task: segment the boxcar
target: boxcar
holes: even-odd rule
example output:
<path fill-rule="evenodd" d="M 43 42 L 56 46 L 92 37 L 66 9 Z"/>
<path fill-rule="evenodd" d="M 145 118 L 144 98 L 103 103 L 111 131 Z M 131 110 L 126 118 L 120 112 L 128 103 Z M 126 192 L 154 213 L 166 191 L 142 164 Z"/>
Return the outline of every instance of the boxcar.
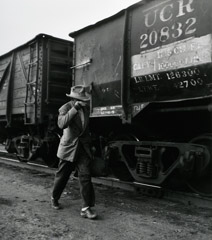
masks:
<path fill-rule="evenodd" d="M 68 41 L 44 34 L 38 34 L 35 38 L 0 57 L 0 129 L 1 133 L 0 138 L 0 142 L 5 144 L 8 151 L 13 153 L 17 153 L 18 158 L 23 161 L 28 161 L 38 154 L 45 154 L 44 158 L 50 166 L 54 163 L 53 159 L 55 155 L 55 146 L 58 142 L 58 135 L 56 121 L 59 107 L 67 100 L 65 94 L 68 92 L 71 85 L 71 74 L 70 67 L 72 64 L 72 49 L 73 43 Z M 46 156 L 51 154 L 50 159 Z"/>
<path fill-rule="evenodd" d="M 134 181 L 148 185 L 157 186 L 181 182 L 202 195 L 211 196 L 212 192 L 212 137 L 211 133 L 212 59 L 212 0 L 146 0 L 137 3 L 108 18 L 70 34 L 74 39 L 74 62 L 73 66 L 74 74 L 74 84 L 88 85 L 92 94 L 91 105 L 91 127 L 96 145 L 96 158 L 105 160 L 103 165 L 107 166 L 110 173 L 123 180 Z"/>

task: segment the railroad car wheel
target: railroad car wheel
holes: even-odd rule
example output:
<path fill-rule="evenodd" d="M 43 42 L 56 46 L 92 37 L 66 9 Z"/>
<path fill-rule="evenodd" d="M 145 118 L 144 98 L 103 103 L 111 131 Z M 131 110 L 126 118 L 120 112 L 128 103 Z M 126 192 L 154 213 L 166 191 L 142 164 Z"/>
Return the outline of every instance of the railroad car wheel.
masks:
<path fill-rule="evenodd" d="M 203 196 L 210 197 L 212 197 L 212 135 L 210 134 L 206 134 L 208 135 L 203 135 L 192 140 L 191 139 L 191 143 L 203 145 L 207 147 L 210 153 L 209 160 L 201 163 L 195 162 L 194 165 L 194 170 L 192 174 L 186 181 L 189 187 L 195 192 Z"/>
<path fill-rule="evenodd" d="M 34 156 L 36 153 L 37 148 L 40 144 L 40 142 L 39 138 L 34 137 L 29 140 L 27 137 L 26 146 L 22 144 L 24 144 L 23 137 L 19 143 L 17 141 L 16 146 L 17 153 L 16 155 L 17 159 L 21 162 L 27 162 L 31 160 Z M 24 150 L 24 155 L 23 153 Z"/>
<path fill-rule="evenodd" d="M 124 162 L 120 161 L 119 159 L 119 155 L 116 150 L 112 150 L 112 151 L 109 155 L 109 165 L 114 176 L 123 181 L 132 181 L 134 180 L 127 167 Z M 138 141 L 138 139 L 134 134 L 129 131 L 125 132 L 123 131 L 122 133 L 114 134 L 111 140 L 112 141 Z"/>

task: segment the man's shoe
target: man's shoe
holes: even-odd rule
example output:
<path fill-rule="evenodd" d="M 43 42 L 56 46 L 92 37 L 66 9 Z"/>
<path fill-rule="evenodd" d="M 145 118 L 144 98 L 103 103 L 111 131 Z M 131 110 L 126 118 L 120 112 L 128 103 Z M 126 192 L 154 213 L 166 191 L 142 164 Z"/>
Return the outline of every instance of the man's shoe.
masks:
<path fill-rule="evenodd" d="M 59 204 L 58 200 L 56 200 L 53 198 L 51 198 L 51 204 L 53 209 L 57 209 L 55 210 L 61 209 L 61 205 Z"/>
<path fill-rule="evenodd" d="M 97 214 L 93 212 L 90 208 L 87 209 L 83 211 L 82 209 L 80 214 L 81 216 L 81 217 L 90 219 L 94 219 L 97 218 Z"/>

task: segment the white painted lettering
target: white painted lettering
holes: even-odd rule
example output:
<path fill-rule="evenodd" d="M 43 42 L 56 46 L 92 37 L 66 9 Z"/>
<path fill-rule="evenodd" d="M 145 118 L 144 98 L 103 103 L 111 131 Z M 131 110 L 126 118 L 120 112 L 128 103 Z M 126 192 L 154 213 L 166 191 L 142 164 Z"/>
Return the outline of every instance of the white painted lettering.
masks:
<path fill-rule="evenodd" d="M 145 23 L 146 27 L 150 27 L 154 25 L 156 23 L 157 17 L 157 13 L 158 9 L 157 9 L 153 11 L 153 18 L 151 19 L 150 19 L 152 17 L 150 15 L 152 12 L 150 12 L 146 14 L 145 15 Z M 153 20 L 152 21 L 150 24 L 150 20 Z"/>
<path fill-rule="evenodd" d="M 165 13 L 166 9 L 168 13 L 167 7 L 168 8 L 173 8 L 173 4 L 168 4 L 170 5 L 166 5 L 161 11 L 160 14 L 160 18 L 162 22 L 164 22 L 168 21 L 172 18 L 173 14 L 171 12 L 170 15 L 165 17 Z"/>
<path fill-rule="evenodd" d="M 178 0 L 179 4 L 179 12 L 177 16 L 175 17 L 180 17 L 186 14 L 186 12 L 189 13 L 194 11 L 194 8 L 191 7 L 193 6 L 191 6 L 193 2 L 193 0 L 188 0 L 188 3 L 186 4 L 184 4 L 185 0 Z"/>

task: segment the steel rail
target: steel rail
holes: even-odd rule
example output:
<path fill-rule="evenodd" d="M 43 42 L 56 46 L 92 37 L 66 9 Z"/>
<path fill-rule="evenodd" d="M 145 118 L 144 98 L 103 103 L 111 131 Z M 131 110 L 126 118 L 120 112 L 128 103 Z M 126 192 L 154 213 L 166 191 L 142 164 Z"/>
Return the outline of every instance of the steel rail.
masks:
<path fill-rule="evenodd" d="M 153 197 L 157 197 L 163 200 L 163 199 L 169 201 L 175 202 L 179 202 L 189 206 L 196 206 L 196 207 L 212 209 L 212 198 L 208 198 L 199 196 L 198 194 L 181 192 L 177 191 L 173 191 L 168 189 L 164 189 L 158 186 L 154 186 L 146 184 L 135 182 L 129 182 L 121 181 L 115 178 L 97 177 L 92 177 L 92 181 L 94 184 L 107 186 L 109 187 L 116 188 L 128 191 L 139 193 Z M 30 162 L 24 163 L 26 162 L 21 162 L 13 158 L 5 156 L 5 151 L 3 156 L 1 156 L 1 150 L 0 152 L 0 163 L 8 165 L 27 169 L 34 170 L 52 175 L 55 173 L 56 169 L 54 168 L 50 168 L 45 165 Z"/>

